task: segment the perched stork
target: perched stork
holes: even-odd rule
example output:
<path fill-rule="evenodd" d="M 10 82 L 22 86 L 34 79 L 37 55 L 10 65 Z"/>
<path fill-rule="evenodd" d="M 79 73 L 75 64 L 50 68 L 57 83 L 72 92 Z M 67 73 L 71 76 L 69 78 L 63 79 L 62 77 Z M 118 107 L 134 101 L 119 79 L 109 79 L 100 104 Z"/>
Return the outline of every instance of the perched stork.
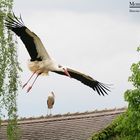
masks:
<path fill-rule="evenodd" d="M 19 18 L 17 18 L 13 13 L 13 17 L 8 17 L 8 18 L 5 23 L 6 27 L 11 30 L 18 36 L 19 36 L 22 41 L 24 44 L 31 58 L 28 64 L 29 69 L 33 72 L 32 76 L 29 79 L 23 86 L 23 88 L 25 87 L 33 76 L 34 74 L 38 74 L 37 75 L 31 86 L 30 85 L 27 91 L 28 93 L 34 84 L 37 78 L 40 74 L 45 74 L 47 75 L 49 71 L 54 72 L 58 74 L 67 76 L 78 80 L 84 84 L 88 86 L 98 93 L 99 95 L 103 94 L 101 95 L 109 94 L 106 92 L 110 91 L 108 86 L 98 81 L 87 75 L 77 71 L 70 68 L 65 67 L 55 62 L 50 56 L 44 47 L 40 39 L 36 34 L 31 31 L 25 26 L 21 17 Z"/>
<path fill-rule="evenodd" d="M 55 97 L 54 92 L 52 92 L 48 95 L 47 104 L 49 110 L 50 108 L 50 116 L 51 114 L 51 110 L 53 107 L 55 101 Z M 48 113 L 47 114 L 48 116 Z"/>

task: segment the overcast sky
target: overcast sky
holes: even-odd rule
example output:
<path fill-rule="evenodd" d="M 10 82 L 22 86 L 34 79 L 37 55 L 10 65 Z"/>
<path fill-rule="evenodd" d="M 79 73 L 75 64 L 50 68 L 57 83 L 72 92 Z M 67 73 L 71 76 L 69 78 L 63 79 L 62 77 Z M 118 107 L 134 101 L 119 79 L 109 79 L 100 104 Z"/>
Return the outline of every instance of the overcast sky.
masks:
<path fill-rule="evenodd" d="M 20 117 L 39 116 L 47 114 L 47 106 L 46 102 L 49 92 L 54 91 L 56 97 L 56 101 L 52 113 L 57 114 L 80 112 L 107 109 L 118 108 L 126 106 L 128 105 L 124 100 L 124 93 L 127 89 L 132 88 L 131 83 L 128 83 L 128 78 L 131 74 L 130 69 L 131 64 L 138 61 L 138 54 L 136 50 L 140 42 L 140 12 L 134 13 L 129 12 L 129 0 L 110 0 L 106 1 L 90 0 L 33 0 L 28 1 L 14 0 L 14 11 L 17 16 L 21 14 L 26 26 L 40 37 L 50 55 L 60 64 L 83 72 L 104 83 L 113 84 L 110 94 L 104 97 L 100 96 L 90 88 L 75 80 L 56 74 L 50 73 L 49 76 L 40 76 L 34 86 L 30 93 L 26 93 L 26 89 L 19 89 L 18 104 L 18 113 Z M 30 58 L 22 42 L 18 38 L 19 46 L 18 51 L 19 57 L 19 61 L 23 70 L 20 74 L 22 83 L 24 84 L 31 74 L 27 67 L 27 60 Z"/>

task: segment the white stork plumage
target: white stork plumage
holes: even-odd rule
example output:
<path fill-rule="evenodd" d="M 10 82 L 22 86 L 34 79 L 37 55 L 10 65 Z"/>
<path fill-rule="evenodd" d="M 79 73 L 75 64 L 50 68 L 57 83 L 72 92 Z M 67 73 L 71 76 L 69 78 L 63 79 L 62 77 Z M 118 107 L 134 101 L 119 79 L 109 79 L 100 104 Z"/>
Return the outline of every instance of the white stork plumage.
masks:
<path fill-rule="evenodd" d="M 45 74 L 47 75 L 49 71 L 54 72 L 58 74 L 64 75 L 78 80 L 84 84 L 90 87 L 100 95 L 102 94 L 103 95 L 107 94 L 108 91 L 110 91 L 108 86 L 98 81 L 87 75 L 77 71 L 63 66 L 56 63 L 50 56 L 44 47 L 40 39 L 36 34 L 31 31 L 25 26 L 21 17 L 19 18 L 17 18 L 13 13 L 13 17 L 8 17 L 5 24 L 7 28 L 13 31 L 16 35 L 20 37 L 20 38 L 24 44 L 31 58 L 28 64 L 29 69 L 34 73 L 32 75 L 27 82 L 23 87 L 25 87 L 30 80 L 33 76 L 34 74 L 38 74 L 37 75 L 34 81 L 30 87 L 28 88 L 27 92 L 29 92 L 35 82 L 37 78 L 40 74 Z"/>
<path fill-rule="evenodd" d="M 47 101 L 47 105 L 49 110 L 50 110 L 50 116 L 51 114 L 51 110 L 53 107 L 55 101 L 55 97 L 54 92 L 50 92 L 52 93 L 49 93 Z M 48 113 L 47 114 L 48 116 Z"/>

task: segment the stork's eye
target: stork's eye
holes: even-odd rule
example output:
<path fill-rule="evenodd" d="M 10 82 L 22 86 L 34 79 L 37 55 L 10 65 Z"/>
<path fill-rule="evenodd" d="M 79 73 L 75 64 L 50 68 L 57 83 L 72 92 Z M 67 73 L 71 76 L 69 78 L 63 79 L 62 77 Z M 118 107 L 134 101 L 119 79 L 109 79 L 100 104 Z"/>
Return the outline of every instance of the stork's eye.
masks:
<path fill-rule="evenodd" d="M 62 66 L 60 65 L 58 65 L 58 68 L 62 68 Z"/>

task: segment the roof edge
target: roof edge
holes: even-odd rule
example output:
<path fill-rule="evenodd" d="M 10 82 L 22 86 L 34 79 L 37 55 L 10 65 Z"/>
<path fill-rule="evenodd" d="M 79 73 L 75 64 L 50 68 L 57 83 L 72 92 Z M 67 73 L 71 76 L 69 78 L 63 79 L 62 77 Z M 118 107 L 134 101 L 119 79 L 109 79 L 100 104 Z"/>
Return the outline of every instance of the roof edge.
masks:
<path fill-rule="evenodd" d="M 18 125 L 23 124 L 38 123 L 43 122 L 58 121 L 68 120 L 75 119 L 87 118 L 92 117 L 96 117 L 108 115 L 120 114 L 126 111 L 127 108 L 125 107 L 123 108 L 113 109 L 97 111 L 97 110 L 90 112 L 78 113 L 68 114 L 60 115 L 50 116 L 46 116 L 42 117 L 44 116 L 37 118 L 29 118 L 18 120 Z M 1 123 L 1 126 L 7 125 L 8 123 L 8 121 L 5 121 Z"/>

